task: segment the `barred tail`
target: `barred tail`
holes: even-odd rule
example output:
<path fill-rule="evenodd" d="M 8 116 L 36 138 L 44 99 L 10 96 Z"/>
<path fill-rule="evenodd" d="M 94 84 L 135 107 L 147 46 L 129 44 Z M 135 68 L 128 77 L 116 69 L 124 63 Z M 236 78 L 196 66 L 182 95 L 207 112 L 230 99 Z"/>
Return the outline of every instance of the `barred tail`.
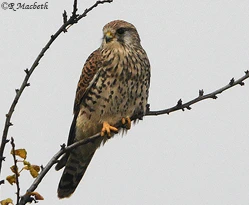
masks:
<path fill-rule="evenodd" d="M 92 152 L 84 156 L 85 152 L 82 153 L 82 149 L 84 149 L 84 146 L 80 146 L 73 150 L 70 154 L 64 170 L 58 186 L 58 197 L 61 198 L 70 197 L 70 196 L 75 190 L 83 176 L 95 152 L 95 150 Z"/>
<path fill-rule="evenodd" d="M 65 166 L 62 176 L 60 180 L 57 192 L 58 192 L 58 197 L 61 198 L 70 197 L 70 195 L 74 192 L 83 176 L 96 150 L 100 145 L 104 138 L 100 138 L 77 147 L 68 153 L 65 153 L 61 159 L 60 159 L 55 168 L 57 170 L 59 170 Z M 75 127 L 76 127 L 76 123 L 77 115 L 75 115 L 71 126 L 69 134 L 68 143 L 66 144 L 70 145 L 74 142 L 76 141 L 75 136 L 76 132 Z M 91 132 L 90 134 L 84 137 L 91 136 Z M 81 135 L 81 139 L 85 138 Z"/>

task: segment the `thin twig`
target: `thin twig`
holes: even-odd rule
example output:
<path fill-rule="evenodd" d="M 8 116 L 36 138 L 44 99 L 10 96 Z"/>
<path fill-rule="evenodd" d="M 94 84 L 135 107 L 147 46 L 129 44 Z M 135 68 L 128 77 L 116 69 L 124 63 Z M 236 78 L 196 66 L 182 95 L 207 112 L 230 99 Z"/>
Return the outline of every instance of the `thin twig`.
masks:
<path fill-rule="evenodd" d="M 222 93 L 224 91 L 234 86 L 239 85 L 243 86 L 244 84 L 244 82 L 242 82 L 248 78 L 249 78 L 249 70 L 245 71 L 245 75 L 237 80 L 235 82 L 234 78 L 231 79 L 229 83 L 225 86 L 215 91 L 205 95 L 203 90 L 199 90 L 199 96 L 196 98 L 188 102 L 183 104 L 181 99 L 176 103 L 178 104 L 170 108 L 157 111 L 152 111 L 148 110 L 146 114 L 146 116 L 152 116 L 157 115 L 168 114 L 175 111 L 179 110 L 183 110 L 186 109 L 190 110 L 191 108 L 190 106 L 200 101 L 207 99 L 217 99 L 217 95 Z"/>
<path fill-rule="evenodd" d="M 16 204 L 18 204 L 20 200 L 20 189 L 19 180 L 19 176 L 17 164 L 17 161 L 15 153 L 15 146 L 14 139 L 15 138 L 11 137 L 12 153 L 13 158 L 14 162 L 14 169 L 13 169 L 14 171 L 16 182 L 15 181 L 17 190 L 16 196 L 17 194 L 17 200 Z"/>
<path fill-rule="evenodd" d="M 67 27 L 76 23 L 82 18 L 84 17 L 92 10 L 100 4 L 109 3 L 110 3 L 114 0 L 98 1 L 92 6 L 84 11 L 83 14 L 79 15 L 76 14 L 77 8 L 77 0 L 74 0 L 73 13 L 73 14 L 67 21 L 66 18 L 66 14 L 64 11 L 63 18 L 64 24 L 60 27 L 56 33 L 52 35 L 50 39 L 43 49 L 41 51 L 33 63 L 30 69 L 26 69 L 24 70 L 26 74 L 26 75 L 19 89 L 16 89 L 16 95 L 12 103 L 8 112 L 8 114 L 6 114 L 6 118 L 4 127 L 0 149 L 0 172 L 1 174 L 2 162 L 4 159 L 3 154 L 5 147 L 6 143 L 8 142 L 7 137 L 9 129 L 9 127 L 13 125 L 11 122 L 11 118 L 17 104 L 23 92 L 26 87 L 31 86 L 28 82 L 29 79 L 31 75 L 35 69 L 38 65 L 41 59 L 54 41 L 62 32 L 65 32 Z"/>
<path fill-rule="evenodd" d="M 77 16 L 77 9 L 78 11 L 77 6 L 77 0 L 74 0 L 73 9 L 72 16 L 76 18 Z"/>
<path fill-rule="evenodd" d="M 4 180 L 0 180 L 0 185 L 4 184 Z"/>
<path fill-rule="evenodd" d="M 98 1 L 93 5 L 89 8 L 87 9 L 85 9 L 84 13 L 78 16 L 76 20 L 79 21 L 81 18 L 86 17 L 87 14 L 96 7 L 100 4 L 108 3 L 112 3 L 114 1 L 112 0 L 105 0 L 103 1 Z"/>

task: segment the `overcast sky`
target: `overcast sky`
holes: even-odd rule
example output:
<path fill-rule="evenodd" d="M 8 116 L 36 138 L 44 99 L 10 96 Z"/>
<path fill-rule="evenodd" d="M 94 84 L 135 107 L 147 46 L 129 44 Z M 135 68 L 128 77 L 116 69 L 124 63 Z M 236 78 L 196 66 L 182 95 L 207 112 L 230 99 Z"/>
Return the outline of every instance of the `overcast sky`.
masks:
<path fill-rule="evenodd" d="M 49 49 L 31 77 L 31 86 L 26 89 L 19 102 L 12 119 L 14 126 L 10 128 L 9 137 L 14 136 L 17 148 L 26 148 L 28 152 L 28 162 L 45 165 L 48 161 L 60 148 L 60 144 L 66 143 L 72 118 L 72 111 L 76 87 L 83 65 L 88 55 L 100 45 L 102 36 L 102 27 L 111 20 L 120 19 L 130 22 L 136 26 L 151 63 L 152 74 L 149 101 L 152 110 L 167 108 L 175 105 L 180 98 L 185 102 L 196 97 L 200 88 L 207 93 L 226 85 L 232 77 L 238 78 L 244 75 L 244 71 L 249 68 L 249 0 L 201 0 L 148 1 L 138 0 L 115 1 L 111 4 L 101 5 L 78 23 L 70 28 L 68 32 L 59 36 Z M 180 111 L 167 115 L 146 117 L 131 129 L 125 136 L 117 135 L 97 151 L 74 195 L 70 199 L 57 200 L 57 188 L 61 173 L 52 169 L 36 190 L 46 199 L 39 204 L 67 205 L 74 204 L 105 205 L 115 204 L 126 205 L 148 204 L 191 205 L 249 205 L 249 79 L 243 87 L 237 86 L 220 95 L 217 100 L 207 100 L 194 105 L 191 111 Z M 0 7 L 0 57 L 0 91 L 1 97 L 0 116 L 0 128 L 2 132 L 6 114 L 15 95 L 15 89 L 19 87 L 25 75 L 24 69 L 29 68 L 50 37 L 62 25 L 62 13 L 65 9 L 71 15 L 72 1 L 48 1 L 48 10 L 4 10 Z M 7 184 L 1 186 L 0 199 L 10 197 L 15 200 L 15 187 Z M 12 163 L 9 144 L 5 151 L 6 161 L 2 172 L 1 179 L 12 173 L 8 170 Z M 21 174 L 21 194 L 25 192 L 33 180 L 26 172 Z M 95 1 L 80 1 L 79 8 L 80 13 L 92 5 Z M 36 1 L 26 0 L 21 2 L 31 4 Z M 37 0 L 39 4 L 47 1 Z"/>

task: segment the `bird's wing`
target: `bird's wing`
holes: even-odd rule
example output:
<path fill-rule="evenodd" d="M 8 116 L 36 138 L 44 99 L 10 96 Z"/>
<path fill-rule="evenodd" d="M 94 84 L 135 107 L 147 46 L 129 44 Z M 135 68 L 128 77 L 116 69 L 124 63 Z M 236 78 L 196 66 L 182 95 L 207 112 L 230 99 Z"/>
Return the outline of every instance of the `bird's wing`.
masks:
<path fill-rule="evenodd" d="M 98 70 L 101 68 L 102 62 L 101 54 L 99 50 L 100 49 L 96 50 L 90 55 L 86 61 L 82 70 L 82 73 L 79 80 L 76 92 L 75 100 L 74 105 L 74 114 L 77 115 L 80 109 L 80 105 L 82 100 L 89 89 L 98 77 Z"/>
<path fill-rule="evenodd" d="M 91 87 L 97 79 L 102 66 L 102 59 L 101 54 L 99 49 L 97 49 L 89 56 L 84 65 L 82 71 L 82 73 L 79 80 L 76 92 L 75 100 L 74 105 L 74 117 L 70 130 L 68 141 L 68 145 L 72 144 L 74 141 L 75 136 L 74 131 L 77 118 L 78 114 L 80 110 L 80 105 L 86 94 Z"/>
<path fill-rule="evenodd" d="M 95 50 L 88 58 L 85 63 L 82 70 L 82 73 L 79 80 L 76 92 L 75 100 L 74 105 L 74 117 L 70 128 L 69 135 L 67 143 L 67 147 L 68 146 L 74 143 L 76 122 L 80 108 L 81 101 L 83 100 L 87 92 L 91 87 L 96 80 L 99 74 L 99 72 L 102 66 L 102 61 L 101 54 L 99 50 Z M 57 170 L 58 170 L 64 167 L 68 159 L 69 155 L 69 153 L 65 153 L 62 157 L 57 164 L 55 168 Z"/>

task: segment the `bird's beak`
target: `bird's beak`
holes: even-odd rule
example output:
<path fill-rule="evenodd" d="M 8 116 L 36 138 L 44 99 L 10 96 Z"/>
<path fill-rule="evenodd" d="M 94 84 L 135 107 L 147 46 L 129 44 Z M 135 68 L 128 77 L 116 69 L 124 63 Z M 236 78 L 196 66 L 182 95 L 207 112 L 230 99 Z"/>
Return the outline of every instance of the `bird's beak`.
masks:
<path fill-rule="evenodd" d="M 114 36 L 112 32 L 108 31 L 105 33 L 105 38 L 106 42 L 110 42 L 113 38 Z"/>

